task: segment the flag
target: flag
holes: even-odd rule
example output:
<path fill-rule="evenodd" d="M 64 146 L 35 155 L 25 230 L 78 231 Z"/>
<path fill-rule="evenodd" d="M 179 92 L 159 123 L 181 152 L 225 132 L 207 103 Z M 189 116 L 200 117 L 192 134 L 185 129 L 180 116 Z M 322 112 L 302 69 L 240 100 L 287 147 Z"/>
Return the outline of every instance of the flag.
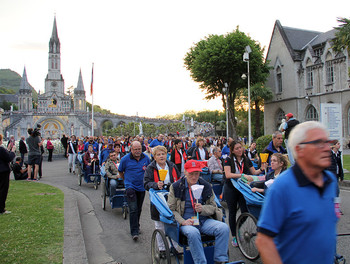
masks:
<path fill-rule="evenodd" d="M 92 70 L 91 83 L 91 87 L 90 94 L 92 97 L 93 93 L 93 70 L 94 64 L 92 64 Z"/>

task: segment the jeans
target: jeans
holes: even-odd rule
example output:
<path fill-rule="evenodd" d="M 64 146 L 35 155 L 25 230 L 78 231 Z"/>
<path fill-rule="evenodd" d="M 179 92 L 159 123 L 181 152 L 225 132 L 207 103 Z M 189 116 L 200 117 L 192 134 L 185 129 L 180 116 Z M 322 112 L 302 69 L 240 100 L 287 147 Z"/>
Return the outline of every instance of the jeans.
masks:
<path fill-rule="evenodd" d="M 69 170 L 71 167 L 74 173 L 75 171 L 75 166 L 77 154 L 69 153 L 68 154 L 68 164 Z"/>
<path fill-rule="evenodd" d="M 211 177 L 212 181 L 213 181 L 213 180 L 218 182 L 222 182 L 223 180 L 223 174 L 218 173 L 214 173 L 214 175 L 213 173 Z"/>
<path fill-rule="evenodd" d="M 229 231 L 229 227 L 225 223 L 212 219 L 208 219 L 198 226 L 180 226 L 180 232 L 186 236 L 188 240 L 190 250 L 194 263 L 199 264 L 206 264 L 207 262 L 204 252 L 201 237 L 201 233 L 208 235 L 215 236 L 214 257 L 214 261 L 221 262 L 227 262 L 228 260 Z"/>
<path fill-rule="evenodd" d="M 21 153 L 21 161 L 20 165 L 22 168 L 24 161 L 25 153 Z"/>
<path fill-rule="evenodd" d="M 240 207 L 241 213 L 247 212 L 248 210 L 247 209 L 246 202 L 242 193 L 237 190 L 232 184 L 232 183 L 227 180 L 224 185 L 224 196 L 227 203 L 227 205 L 229 212 L 229 225 L 231 230 L 232 236 L 236 236 L 236 223 L 237 203 L 238 203 Z"/>
<path fill-rule="evenodd" d="M 287 149 L 288 157 L 291 165 L 292 167 L 295 163 L 295 161 L 291 150 L 288 145 L 288 139 L 285 139 L 285 144 Z"/>
<path fill-rule="evenodd" d="M 138 235 L 139 235 L 139 226 L 140 218 L 142 210 L 142 207 L 145 195 L 145 191 L 137 191 L 131 188 L 130 188 L 126 190 L 127 203 L 128 203 L 130 217 L 129 218 L 131 236 Z"/>

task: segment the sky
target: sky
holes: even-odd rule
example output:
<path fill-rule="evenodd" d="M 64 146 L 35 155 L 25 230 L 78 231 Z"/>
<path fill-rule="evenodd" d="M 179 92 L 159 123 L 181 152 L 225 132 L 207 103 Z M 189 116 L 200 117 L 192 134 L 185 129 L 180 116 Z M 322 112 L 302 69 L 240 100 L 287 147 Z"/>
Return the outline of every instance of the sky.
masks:
<path fill-rule="evenodd" d="M 182 113 L 188 110 L 223 110 L 221 99 L 206 101 L 204 92 L 199 89 L 199 84 L 191 79 L 190 72 L 185 69 L 183 60 L 190 48 L 210 34 L 224 34 L 234 31 L 237 27 L 259 43 L 267 50 L 271 37 L 275 21 L 279 20 L 283 26 L 325 32 L 338 25 L 337 17 L 349 17 L 350 0 L 338 0 L 336 7 L 327 2 L 298 0 L 290 1 L 264 0 L 239 1 L 229 0 L 146 0 L 131 0 L 127 1 L 111 0 L 94 1 L 86 0 L 0 0 L 0 69 L 10 69 L 22 75 L 25 66 L 29 83 L 38 91 L 44 92 L 44 80 L 48 71 L 48 45 L 52 32 L 54 17 L 56 16 L 58 34 L 61 45 L 61 73 L 65 81 L 65 88 L 77 85 L 79 72 L 81 68 L 87 100 L 91 103 L 90 88 L 92 63 L 94 63 L 94 105 L 98 105 L 114 113 L 133 116 L 155 117 L 170 114 Z"/>

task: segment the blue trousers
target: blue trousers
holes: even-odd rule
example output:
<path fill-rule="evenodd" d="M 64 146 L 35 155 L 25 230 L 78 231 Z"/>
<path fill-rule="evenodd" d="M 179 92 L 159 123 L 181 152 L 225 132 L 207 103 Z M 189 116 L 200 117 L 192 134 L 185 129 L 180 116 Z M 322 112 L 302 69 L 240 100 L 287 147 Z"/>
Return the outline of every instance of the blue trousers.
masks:
<path fill-rule="evenodd" d="M 194 263 L 199 264 L 206 264 L 207 262 L 204 252 L 204 250 L 201 239 L 201 233 L 208 235 L 215 236 L 214 257 L 214 261 L 221 262 L 228 262 L 228 255 L 229 235 L 230 231 L 228 225 L 222 222 L 212 219 L 207 219 L 198 226 L 181 226 L 179 231 L 187 237 L 191 254 L 193 259 Z"/>

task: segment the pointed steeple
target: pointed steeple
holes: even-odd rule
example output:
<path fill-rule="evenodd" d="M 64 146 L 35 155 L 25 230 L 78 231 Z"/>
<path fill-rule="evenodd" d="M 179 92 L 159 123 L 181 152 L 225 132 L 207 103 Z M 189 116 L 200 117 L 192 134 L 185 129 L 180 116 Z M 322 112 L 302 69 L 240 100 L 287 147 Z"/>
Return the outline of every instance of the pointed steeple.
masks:
<path fill-rule="evenodd" d="M 60 42 L 58 36 L 57 26 L 56 21 L 56 15 L 54 18 L 54 22 L 53 26 L 52 35 L 50 39 L 49 46 L 49 52 L 52 53 L 60 53 Z"/>
<path fill-rule="evenodd" d="M 28 82 L 27 78 L 26 69 L 24 65 L 24 69 L 21 82 L 20 87 L 21 90 L 27 90 L 31 91 L 31 89 Z"/>
<path fill-rule="evenodd" d="M 78 82 L 77 86 L 75 90 L 78 91 L 84 91 L 84 86 L 82 78 L 81 69 L 80 70 L 79 75 Z"/>

